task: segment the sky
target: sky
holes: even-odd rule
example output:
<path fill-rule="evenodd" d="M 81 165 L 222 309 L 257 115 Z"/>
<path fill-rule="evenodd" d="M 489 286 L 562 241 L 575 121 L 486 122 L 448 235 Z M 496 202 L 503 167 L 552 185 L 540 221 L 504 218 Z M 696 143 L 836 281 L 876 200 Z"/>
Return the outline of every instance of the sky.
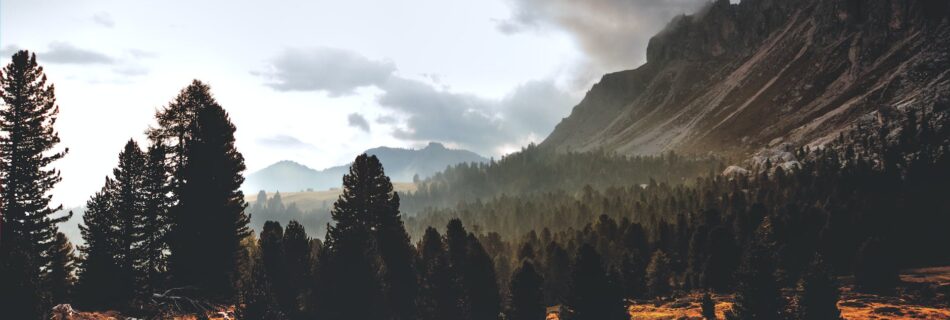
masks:
<path fill-rule="evenodd" d="M 646 43 L 674 16 L 698 11 L 707 0 L 350 0 L 346 1 L 300 0 L 249 1 L 245 0 L 149 1 L 0 0 L 0 64 L 6 65 L 14 51 L 22 49 L 33 51 L 55 88 L 60 112 L 56 127 L 69 154 L 55 164 L 64 178 L 54 191 L 54 201 L 69 207 L 82 205 L 100 186 L 116 164 L 118 152 L 130 138 L 145 144 L 144 130 L 155 123 L 152 116 L 195 78 L 206 82 L 235 125 L 237 144 L 250 173 L 281 160 L 292 160 L 316 169 L 347 163 L 364 150 L 380 146 L 419 148 L 432 141 L 498 158 L 530 143 L 540 143 L 604 73 L 632 69 L 644 63 Z"/>

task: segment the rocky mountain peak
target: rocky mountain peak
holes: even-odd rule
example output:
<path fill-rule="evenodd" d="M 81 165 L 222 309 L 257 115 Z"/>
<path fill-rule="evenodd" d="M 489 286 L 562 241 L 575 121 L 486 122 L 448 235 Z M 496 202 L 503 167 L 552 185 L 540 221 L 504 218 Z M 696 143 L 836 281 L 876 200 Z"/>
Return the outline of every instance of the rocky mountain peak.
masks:
<path fill-rule="evenodd" d="M 669 150 L 691 153 L 751 154 L 755 150 L 784 143 L 801 144 L 819 144 L 848 126 L 859 117 L 883 110 L 896 110 L 911 105 L 935 104 L 950 95 L 950 0 L 744 0 L 737 4 L 722 0 L 693 15 L 678 16 L 664 30 L 651 39 L 647 51 L 647 63 L 637 69 L 606 74 L 544 142 L 541 146 L 578 151 L 602 148 L 630 154 L 653 154 Z"/>

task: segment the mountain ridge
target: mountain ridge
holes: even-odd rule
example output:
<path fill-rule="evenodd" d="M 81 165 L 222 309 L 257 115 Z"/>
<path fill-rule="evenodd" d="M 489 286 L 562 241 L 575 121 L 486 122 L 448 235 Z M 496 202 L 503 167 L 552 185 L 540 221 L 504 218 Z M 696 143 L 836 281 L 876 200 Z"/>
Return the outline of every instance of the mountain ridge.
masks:
<path fill-rule="evenodd" d="M 605 75 L 541 145 L 563 151 L 611 150 L 626 154 L 649 155 L 672 150 L 685 154 L 715 153 L 728 156 L 747 156 L 756 150 L 785 143 L 819 145 L 826 142 L 860 118 L 888 112 L 898 112 L 908 104 L 947 105 L 950 88 L 950 28 L 948 22 L 950 7 L 946 1 L 852 0 L 827 1 L 809 0 L 780 1 L 772 0 L 746 0 L 736 4 L 720 0 L 695 15 L 677 17 L 661 32 L 651 39 L 647 51 L 647 63 L 635 69 Z"/>
<path fill-rule="evenodd" d="M 383 164 L 387 174 L 393 181 L 410 182 L 418 174 L 419 178 L 425 178 L 444 169 L 448 166 L 460 163 L 477 162 L 488 162 L 486 158 L 471 151 L 459 149 L 450 149 L 438 142 L 430 142 L 426 147 L 419 149 L 413 149 L 395 148 L 382 146 L 366 150 L 364 153 L 377 156 Z M 310 190 L 326 190 L 332 188 L 338 188 L 342 182 L 342 176 L 348 172 L 350 164 L 335 166 L 320 170 L 314 169 L 290 160 L 282 160 L 248 175 L 242 189 L 246 194 L 256 194 L 259 190 L 291 192 Z"/>

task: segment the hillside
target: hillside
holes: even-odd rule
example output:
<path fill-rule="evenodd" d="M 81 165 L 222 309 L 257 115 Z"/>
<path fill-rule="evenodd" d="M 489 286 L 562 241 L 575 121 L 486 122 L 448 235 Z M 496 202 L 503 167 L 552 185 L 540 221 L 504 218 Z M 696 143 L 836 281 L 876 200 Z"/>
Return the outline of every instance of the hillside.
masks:
<path fill-rule="evenodd" d="M 409 149 L 382 147 L 366 150 L 365 153 L 379 157 L 392 181 L 411 182 L 417 174 L 421 178 L 426 178 L 442 170 L 451 165 L 462 163 L 474 163 L 487 162 L 487 159 L 471 151 L 445 148 L 442 144 L 433 142 L 421 149 Z M 248 195 L 253 195 L 262 189 L 269 192 L 280 191 L 298 192 L 303 191 L 319 191 L 340 187 L 342 176 L 348 172 L 350 164 L 341 165 L 321 170 L 316 170 L 295 162 L 284 160 L 248 175 L 241 189 Z"/>
<path fill-rule="evenodd" d="M 639 68 L 605 75 L 541 145 L 563 151 L 583 151 L 601 148 L 627 154 L 654 154 L 671 149 L 685 154 L 714 152 L 723 156 L 746 156 L 757 149 L 787 143 L 796 145 L 825 143 L 859 118 L 877 111 L 887 113 L 899 111 L 910 104 L 943 108 L 950 104 L 947 94 L 950 90 L 950 4 L 941 0 L 909 1 L 870 0 L 821 1 L 817 0 L 778 1 L 772 0 L 743 0 L 739 5 L 720 0 L 696 15 L 678 17 L 650 41 L 647 51 L 647 62 Z"/>

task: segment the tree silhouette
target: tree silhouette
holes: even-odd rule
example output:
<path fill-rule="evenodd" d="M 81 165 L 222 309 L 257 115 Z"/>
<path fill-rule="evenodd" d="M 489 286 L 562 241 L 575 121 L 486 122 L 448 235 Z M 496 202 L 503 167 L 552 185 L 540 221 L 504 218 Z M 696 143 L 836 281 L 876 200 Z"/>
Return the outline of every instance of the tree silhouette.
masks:
<path fill-rule="evenodd" d="M 334 204 L 331 215 L 336 224 L 328 226 L 325 245 L 321 259 L 320 311 L 323 317 L 330 319 L 378 319 L 401 315 L 394 314 L 412 308 L 413 297 L 409 302 L 393 295 L 407 287 L 396 287 L 399 283 L 411 285 L 402 281 L 415 275 L 404 275 L 398 270 L 413 270 L 404 263 L 410 263 L 411 259 L 404 259 L 403 254 L 412 254 L 409 250 L 399 250 L 408 247 L 408 235 L 405 239 L 406 247 L 402 243 L 382 245 L 380 237 L 385 234 L 386 241 L 398 241 L 401 225 L 398 213 L 398 199 L 377 158 L 365 154 L 358 156 L 343 179 L 343 193 Z M 393 279 L 390 286 L 385 286 L 381 279 Z M 411 303 L 405 307 L 399 303 Z"/>
<path fill-rule="evenodd" d="M 291 220 L 286 226 L 283 234 L 282 245 L 286 284 L 284 292 L 278 295 L 283 311 L 292 319 L 304 319 L 305 303 L 307 299 L 307 289 L 311 280 L 310 264 L 311 260 L 311 253 L 310 240 L 307 236 L 305 228 L 299 222 Z"/>
<path fill-rule="evenodd" d="M 839 290 L 835 280 L 827 264 L 825 263 L 820 254 L 816 254 L 813 261 L 802 278 L 800 284 L 802 288 L 802 292 L 798 302 L 798 315 L 800 319 L 841 319 L 840 312 L 837 306 L 839 295 Z"/>
<path fill-rule="evenodd" d="M 569 295 L 567 300 L 568 304 L 574 311 L 575 319 L 582 320 L 602 320 L 624 319 L 626 315 L 625 305 L 622 297 L 614 295 L 617 291 L 612 288 L 607 273 L 604 269 L 601 257 L 591 245 L 584 244 L 579 250 L 572 269 Z"/>
<path fill-rule="evenodd" d="M 189 126 L 189 134 L 184 141 L 184 164 L 175 172 L 180 184 L 173 185 L 177 202 L 170 213 L 172 219 L 169 242 L 170 249 L 169 266 L 173 281 L 179 285 L 196 286 L 206 297 L 217 300 L 228 301 L 234 297 L 237 268 L 237 263 L 242 253 L 240 241 L 251 233 L 248 227 L 249 219 L 244 210 L 246 206 L 243 194 L 239 189 L 244 179 L 241 174 L 245 168 L 242 155 L 234 148 L 234 127 L 225 111 L 209 97 L 197 112 L 196 118 Z"/>
<path fill-rule="evenodd" d="M 747 252 L 737 275 L 738 283 L 734 307 L 729 319 L 781 319 L 784 315 L 785 301 L 781 294 L 779 284 L 775 276 L 775 264 L 773 256 L 774 249 L 771 220 L 767 218 L 757 230 L 756 238 Z"/>
<path fill-rule="evenodd" d="M 530 261 L 523 261 L 522 266 L 516 270 L 510 284 L 510 294 L 509 301 L 508 319 L 515 320 L 528 320 L 543 319 L 545 315 L 545 305 L 543 300 L 542 287 L 543 280 Z"/>
<path fill-rule="evenodd" d="M 463 319 L 462 298 L 462 291 L 450 268 L 443 238 L 434 228 L 428 227 L 419 245 L 420 259 L 419 265 L 420 281 L 419 294 L 417 300 L 417 306 L 420 319 L 427 320 L 454 319 Z"/>
<path fill-rule="evenodd" d="M 104 187 L 86 202 L 86 210 L 83 215 L 83 223 L 79 228 L 86 244 L 80 248 L 82 259 L 79 268 L 79 282 L 77 286 L 77 302 L 84 308 L 96 310 L 109 309 L 116 309 L 124 306 L 122 301 L 126 301 L 131 293 L 126 291 L 120 277 L 115 277 L 123 272 L 122 268 L 116 261 L 121 249 L 118 244 L 120 219 L 114 207 L 115 197 L 115 183 L 113 179 L 106 177 Z"/>
<path fill-rule="evenodd" d="M 467 253 L 466 262 L 463 269 L 464 286 L 467 290 L 467 298 L 470 308 L 470 316 L 472 320 L 495 320 L 499 317 L 501 305 L 501 300 L 493 263 L 478 240 L 473 234 L 469 233 L 467 237 Z"/>
<path fill-rule="evenodd" d="M 26 319 L 38 318 L 42 315 L 30 310 L 45 310 L 49 301 L 45 290 L 55 250 L 56 224 L 67 220 L 71 215 L 56 217 L 56 213 L 63 206 L 51 206 L 51 190 L 61 179 L 59 172 L 49 165 L 65 156 L 68 150 L 55 150 L 60 140 L 58 134 L 54 128 L 59 110 L 56 104 L 54 86 L 47 83 L 43 68 L 36 63 L 36 55 L 22 49 L 13 55 L 11 61 L 0 73 L 0 97 L 3 101 L 0 114 L 0 191 L 3 195 L 0 204 L 0 245 L 0 260 L 11 260 L 10 266 L 22 263 L 19 267 L 34 269 L 0 274 L 0 277 L 30 277 L 30 279 L 3 279 L 0 283 L 19 284 L 27 287 L 12 287 L 0 296 L 0 309 L 13 310 L 13 314 Z M 18 254 L 26 254 L 30 257 L 14 257 Z M 13 294 L 22 297 L 6 297 Z"/>
<path fill-rule="evenodd" d="M 58 232 L 54 241 L 56 250 L 54 252 L 51 267 L 49 274 L 49 283 L 50 297 L 53 304 L 67 303 L 71 301 L 73 290 L 76 283 L 75 270 L 76 272 L 76 259 L 74 247 L 63 233 Z"/>
<path fill-rule="evenodd" d="M 668 295 L 671 293 L 672 289 L 670 285 L 671 269 L 669 257 L 661 250 L 657 250 L 653 255 L 647 268 L 646 275 L 648 283 L 648 289 L 650 297 L 663 297 Z"/>

